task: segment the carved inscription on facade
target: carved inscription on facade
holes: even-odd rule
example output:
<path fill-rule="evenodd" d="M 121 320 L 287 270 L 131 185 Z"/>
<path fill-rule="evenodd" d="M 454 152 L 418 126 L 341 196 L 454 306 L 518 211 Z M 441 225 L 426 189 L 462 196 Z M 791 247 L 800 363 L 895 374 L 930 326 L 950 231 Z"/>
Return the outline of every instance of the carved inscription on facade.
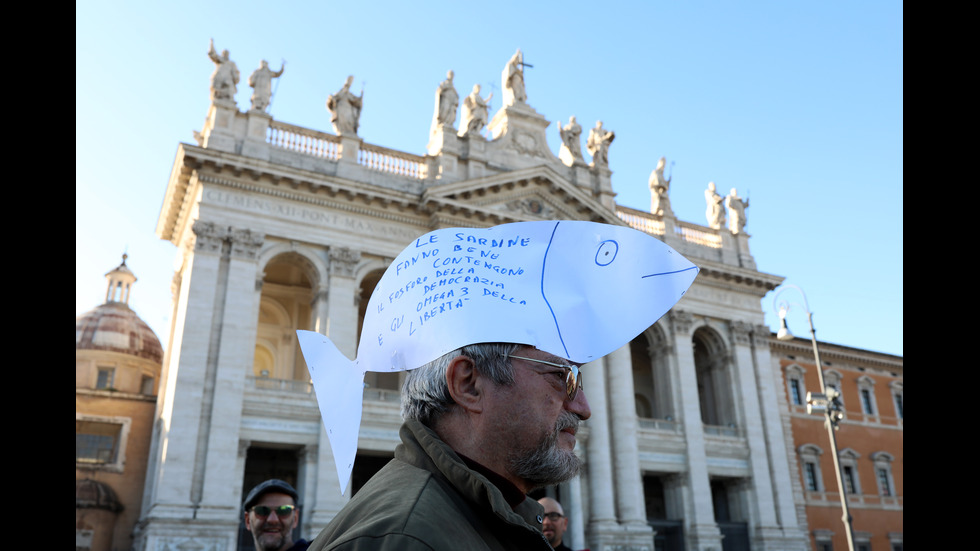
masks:
<path fill-rule="evenodd" d="M 380 236 L 409 242 L 418 236 L 418 232 L 383 224 L 377 224 L 360 218 L 322 209 L 310 208 L 290 202 L 273 200 L 230 192 L 218 189 L 210 189 L 204 193 L 204 202 L 236 207 L 260 214 L 288 218 L 303 224 L 317 224 L 341 230 L 355 232 L 360 234 Z"/>

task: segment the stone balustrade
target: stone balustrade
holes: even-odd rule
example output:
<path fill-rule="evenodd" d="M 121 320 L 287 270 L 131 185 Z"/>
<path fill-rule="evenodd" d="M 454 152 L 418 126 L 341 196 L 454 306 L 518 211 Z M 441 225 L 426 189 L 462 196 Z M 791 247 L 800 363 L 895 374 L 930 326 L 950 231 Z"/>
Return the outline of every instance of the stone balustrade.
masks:
<path fill-rule="evenodd" d="M 426 161 L 424 157 L 398 151 L 367 143 L 362 143 L 359 150 L 358 164 L 373 170 L 399 175 L 421 180 L 427 177 Z"/>
<path fill-rule="evenodd" d="M 336 161 L 340 158 L 339 136 L 328 134 L 289 124 L 273 121 L 269 125 L 266 142 L 274 146 L 304 154 Z"/>

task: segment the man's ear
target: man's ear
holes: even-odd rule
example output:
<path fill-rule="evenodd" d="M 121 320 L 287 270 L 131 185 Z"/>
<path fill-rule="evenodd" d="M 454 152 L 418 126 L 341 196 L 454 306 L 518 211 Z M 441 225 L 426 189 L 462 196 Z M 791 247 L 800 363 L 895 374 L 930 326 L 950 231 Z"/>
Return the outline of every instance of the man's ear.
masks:
<path fill-rule="evenodd" d="M 250 516 L 248 512 L 244 512 L 244 521 L 246 529 L 251 530 L 250 521 Z"/>
<path fill-rule="evenodd" d="M 462 355 L 452 359 L 447 367 L 446 375 L 449 392 L 455 403 L 465 410 L 473 412 L 482 412 L 483 385 L 486 379 L 481 376 L 471 358 Z"/>

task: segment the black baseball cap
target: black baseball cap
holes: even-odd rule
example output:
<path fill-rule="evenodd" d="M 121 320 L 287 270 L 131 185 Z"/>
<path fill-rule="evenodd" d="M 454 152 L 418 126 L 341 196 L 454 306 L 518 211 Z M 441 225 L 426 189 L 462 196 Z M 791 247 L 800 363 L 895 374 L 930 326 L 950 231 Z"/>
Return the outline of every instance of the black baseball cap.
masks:
<path fill-rule="evenodd" d="M 248 512 L 252 506 L 258 501 L 261 496 L 267 493 L 272 492 L 280 493 L 288 495 L 293 498 L 294 502 L 298 500 L 298 493 L 291 485 L 284 481 L 279 479 L 269 479 L 257 485 L 248 493 L 243 506 L 245 512 Z"/>

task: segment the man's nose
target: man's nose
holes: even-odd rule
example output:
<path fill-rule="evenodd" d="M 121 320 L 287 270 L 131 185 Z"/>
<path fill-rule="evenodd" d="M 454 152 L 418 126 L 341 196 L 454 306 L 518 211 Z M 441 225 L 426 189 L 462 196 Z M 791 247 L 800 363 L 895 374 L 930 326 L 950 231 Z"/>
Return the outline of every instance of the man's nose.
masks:
<path fill-rule="evenodd" d="M 574 400 L 569 401 L 565 400 L 565 409 L 577 415 L 582 420 L 588 420 L 591 416 L 591 411 L 584 389 L 580 388 L 576 394 Z"/>

